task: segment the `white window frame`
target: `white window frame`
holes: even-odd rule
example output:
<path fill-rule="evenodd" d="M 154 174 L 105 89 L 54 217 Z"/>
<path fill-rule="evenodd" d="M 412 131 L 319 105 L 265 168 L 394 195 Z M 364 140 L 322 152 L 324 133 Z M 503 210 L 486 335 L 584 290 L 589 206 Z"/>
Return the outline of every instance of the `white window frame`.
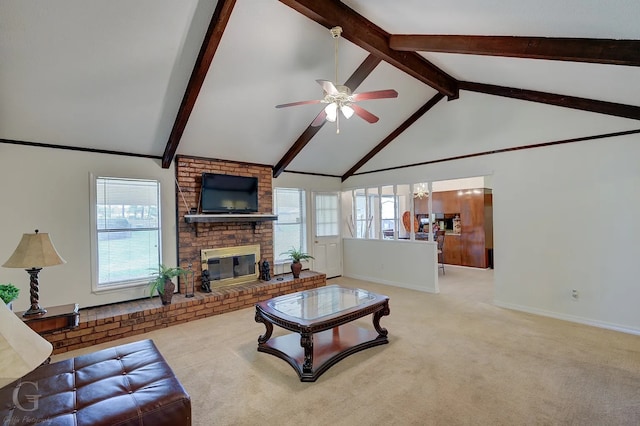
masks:
<path fill-rule="evenodd" d="M 295 222 L 299 227 L 301 242 L 300 247 L 294 247 L 306 253 L 308 250 L 308 239 L 307 218 L 307 191 L 303 188 L 298 188 L 276 187 L 274 190 L 274 199 L 273 203 L 274 209 L 274 213 L 278 215 L 278 210 L 277 195 L 279 190 L 298 191 L 299 205 L 301 210 L 300 213 L 300 221 Z M 279 215 L 274 224 L 274 265 L 278 264 L 279 265 L 288 263 L 289 259 L 285 256 L 281 256 L 281 251 L 276 248 L 277 228 L 278 224 L 285 224 L 290 225 L 295 223 L 293 222 L 282 222 Z M 292 247 L 286 247 L 283 251 L 290 249 Z"/>
<path fill-rule="evenodd" d="M 158 234 L 158 247 L 157 245 L 159 264 L 162 263 L 162 230 L 161 201 L 161 182 L 156 179 L 147 179 L 120 177 L 97 175 L 90 173 L 90 205 L 91 265 L 91 270 L 92 292 L 97 293 L 110 292 L 137 287 L 148 286 L 153 271 L 149 270 L 149 276 L 102 284 L 99 281 L 99 252 L 98 243 L 99 239 L 98 222 L 98 215 L 97 184 L 99 179 L 109 179 L 125 181 L 137 181 L 154 182 L 157 186 L 157 227 L 151 228 L 132 229 L 131 232 L 146 232 L 150 230 L 156 230 Z"/>

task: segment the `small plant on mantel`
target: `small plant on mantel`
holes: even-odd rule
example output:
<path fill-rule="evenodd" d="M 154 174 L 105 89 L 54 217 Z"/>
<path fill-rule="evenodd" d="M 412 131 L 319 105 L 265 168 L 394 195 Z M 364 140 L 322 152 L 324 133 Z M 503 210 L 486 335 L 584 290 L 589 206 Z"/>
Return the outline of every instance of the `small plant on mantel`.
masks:
<path fill-rule="evenodd" d="M 293 247 L 285 252 L 281 253 L 281 255 L 287 255 L 291 261 L 291 270 L 294 278 L 299 278 L 300 273 L 303 265 L 299 262 L 302 260 L 314 259 L 315 258 L 307 253 L 303 252 L 299 249 Z"/>
<path fill-rule="evenodd" d="M 175 288 L 175 283 L 171 280 L 175 277 L 184 276 L 188 271 L 180 267 L 168 267 L 163 264 L 160 264 L 157 271 L 153 273 L 154 277 L 149 283 L 150 287 L 150 297 L 154 297 L 155 291 L 159 294 L 163 305 L 171 304 L 171 302 Z"/>

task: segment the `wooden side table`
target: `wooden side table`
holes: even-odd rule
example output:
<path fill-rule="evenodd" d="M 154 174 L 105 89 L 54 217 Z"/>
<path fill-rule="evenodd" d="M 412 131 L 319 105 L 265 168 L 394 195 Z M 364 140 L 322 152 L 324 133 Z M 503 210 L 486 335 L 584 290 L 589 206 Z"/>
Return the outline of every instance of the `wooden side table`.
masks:
<path fill-rule="evenodd" d="M 32 329 L 41 334 L 66 329 L 74 328 L 78 326 L 79 320 L 78 304 L 68 304 L 51 307 L 46 307 L 47 313 L 40 315 L 36 315 L 25 317 L 23 315 L 24 311 L 15 313 L 20 318 Z"/>

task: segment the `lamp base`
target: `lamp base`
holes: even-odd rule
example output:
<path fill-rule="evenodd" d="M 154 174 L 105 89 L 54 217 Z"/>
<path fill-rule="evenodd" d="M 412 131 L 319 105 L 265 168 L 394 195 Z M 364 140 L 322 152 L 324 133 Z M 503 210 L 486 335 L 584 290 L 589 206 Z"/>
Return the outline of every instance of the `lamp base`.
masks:
<path fill-rule="evenodd" d="M 25 317 L 37 315 L 42 315 L 46 313 L 48 311 L 47 310 L 39 306 L 36 308 L 32 307 L 23 313 L 23 317 Z"/>

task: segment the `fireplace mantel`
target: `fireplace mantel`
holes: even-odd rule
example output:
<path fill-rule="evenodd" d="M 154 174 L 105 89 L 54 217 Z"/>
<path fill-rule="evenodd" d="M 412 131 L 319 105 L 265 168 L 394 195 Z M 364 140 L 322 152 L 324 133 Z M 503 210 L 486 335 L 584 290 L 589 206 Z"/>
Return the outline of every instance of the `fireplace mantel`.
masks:
<path fill-rule="evenodd" d="M 277 220 L 278 216 L 271 214 L 233 214 L 221 213 L 219 214 L 186 214 L 184 217 L 185 222 L 190 223 L 202 223 L 225 222 L 252 222 L 273 221 Z"/>

